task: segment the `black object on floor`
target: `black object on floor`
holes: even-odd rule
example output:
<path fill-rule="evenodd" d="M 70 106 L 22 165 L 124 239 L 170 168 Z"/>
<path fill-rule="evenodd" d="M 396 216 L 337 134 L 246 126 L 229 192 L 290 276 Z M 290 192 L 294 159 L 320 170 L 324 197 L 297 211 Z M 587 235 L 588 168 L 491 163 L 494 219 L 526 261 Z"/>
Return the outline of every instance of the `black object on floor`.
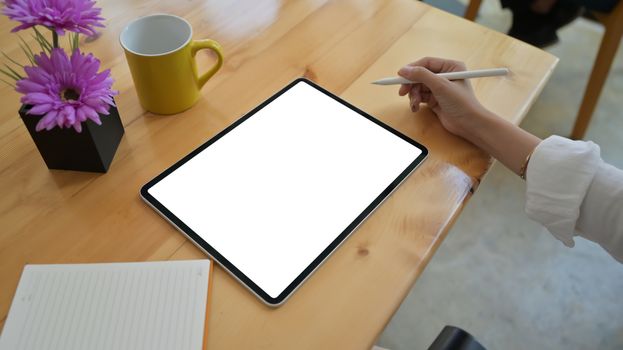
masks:
<path fill-rule="evenodd" d="M 540 48 L 545 48 L 558 42 L 557 30 L 572 22 L 576 18 L 583 12 L 583 8 L 576 4 L 562 1 L 558 1 L 552 8 L 549 13 L 543 14 L 539 14 L 532 11 L 530 7 L 530 2 L 522 0 L 503 0 L 502 3 L 504 8 L 510 8 L 513 14 L 513 19 L 512 26 L 509 31 L 508 35 Z"/>
<path fill-rule="evenodd" d="M 428 348 L 428 350 L 486 350 L 474 337 L 465 331 L 457 327 L 447 325 Z"/>

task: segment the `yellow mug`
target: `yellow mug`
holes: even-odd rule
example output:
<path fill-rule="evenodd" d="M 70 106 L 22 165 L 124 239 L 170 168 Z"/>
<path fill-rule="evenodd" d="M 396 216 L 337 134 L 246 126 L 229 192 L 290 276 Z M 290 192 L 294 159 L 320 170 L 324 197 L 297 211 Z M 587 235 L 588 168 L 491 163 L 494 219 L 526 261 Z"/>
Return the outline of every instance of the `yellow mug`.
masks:
<path fill-rule="evenodd" d="M 223 62 L 223 55 L 221 46 L 215 40 L 192 40 L 192 28 L 189 22 L 180 17 L 167 14 L 154 14 L 134 20 L 124 28 L 120 35 L 120 41 L 125 53 L 140 102 L 145 109 L 156 114 L 176 114 L 189 108 L 199 99 L 201 87 L 221 68 Z M 195 58 L 196 53 L 203 49 L 209 49 L 215 52 L 217 56 L 217 63 L 204 74 L 198 76 Z"/>

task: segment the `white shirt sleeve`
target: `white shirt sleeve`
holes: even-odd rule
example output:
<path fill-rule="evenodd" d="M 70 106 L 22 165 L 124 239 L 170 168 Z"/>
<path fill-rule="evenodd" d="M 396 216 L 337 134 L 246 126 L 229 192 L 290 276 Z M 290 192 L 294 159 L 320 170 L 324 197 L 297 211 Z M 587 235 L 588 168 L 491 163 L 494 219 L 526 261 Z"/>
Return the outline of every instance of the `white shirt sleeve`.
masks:
<path fill-rule="evenodd" d="M 580 236 L 598 243 L 616 259 L 623 264 L 623 171 L 606 163 L 601 159 L 599 146 L 592 142 L 574 141 L 558 136 L 551 136 L 540 143 L 533 152 L 526 173 L 527 190 L 525 210 L 530 218 L 542 224 L 558 239 L 568 246 L 573 247 L 573 236 Z"/>

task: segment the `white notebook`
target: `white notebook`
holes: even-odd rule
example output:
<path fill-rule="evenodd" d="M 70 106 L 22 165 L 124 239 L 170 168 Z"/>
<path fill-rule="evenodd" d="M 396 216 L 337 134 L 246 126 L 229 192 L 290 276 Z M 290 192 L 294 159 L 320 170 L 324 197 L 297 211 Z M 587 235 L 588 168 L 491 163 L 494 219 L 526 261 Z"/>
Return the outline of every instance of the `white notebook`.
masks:
<path fill-rule="evenodd" d="M 0 339 L 0 350 L 37 349 L 150 349 L 202 349 L 206 325 L 206 310 L 208 303 L 208 288 L 211 264 L 209 260 L 156 262 L 54 265 L 26 265 L 24 269 Z"/>

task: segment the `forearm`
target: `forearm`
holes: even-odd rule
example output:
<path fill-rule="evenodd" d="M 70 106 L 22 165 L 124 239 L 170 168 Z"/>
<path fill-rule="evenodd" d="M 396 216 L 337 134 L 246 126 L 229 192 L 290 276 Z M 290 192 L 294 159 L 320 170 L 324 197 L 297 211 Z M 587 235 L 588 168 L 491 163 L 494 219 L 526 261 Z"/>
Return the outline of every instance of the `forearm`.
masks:
<path fill-rule="evenodd" d="M 465 131 L 462 136 L 482 149 L 517 174 L 519 174 L 525 162 L 527 157 L 541 141 L 541 139 L 513 124 L 484 109 L 466 121 L 468 124 L 464 126 Z"/>

